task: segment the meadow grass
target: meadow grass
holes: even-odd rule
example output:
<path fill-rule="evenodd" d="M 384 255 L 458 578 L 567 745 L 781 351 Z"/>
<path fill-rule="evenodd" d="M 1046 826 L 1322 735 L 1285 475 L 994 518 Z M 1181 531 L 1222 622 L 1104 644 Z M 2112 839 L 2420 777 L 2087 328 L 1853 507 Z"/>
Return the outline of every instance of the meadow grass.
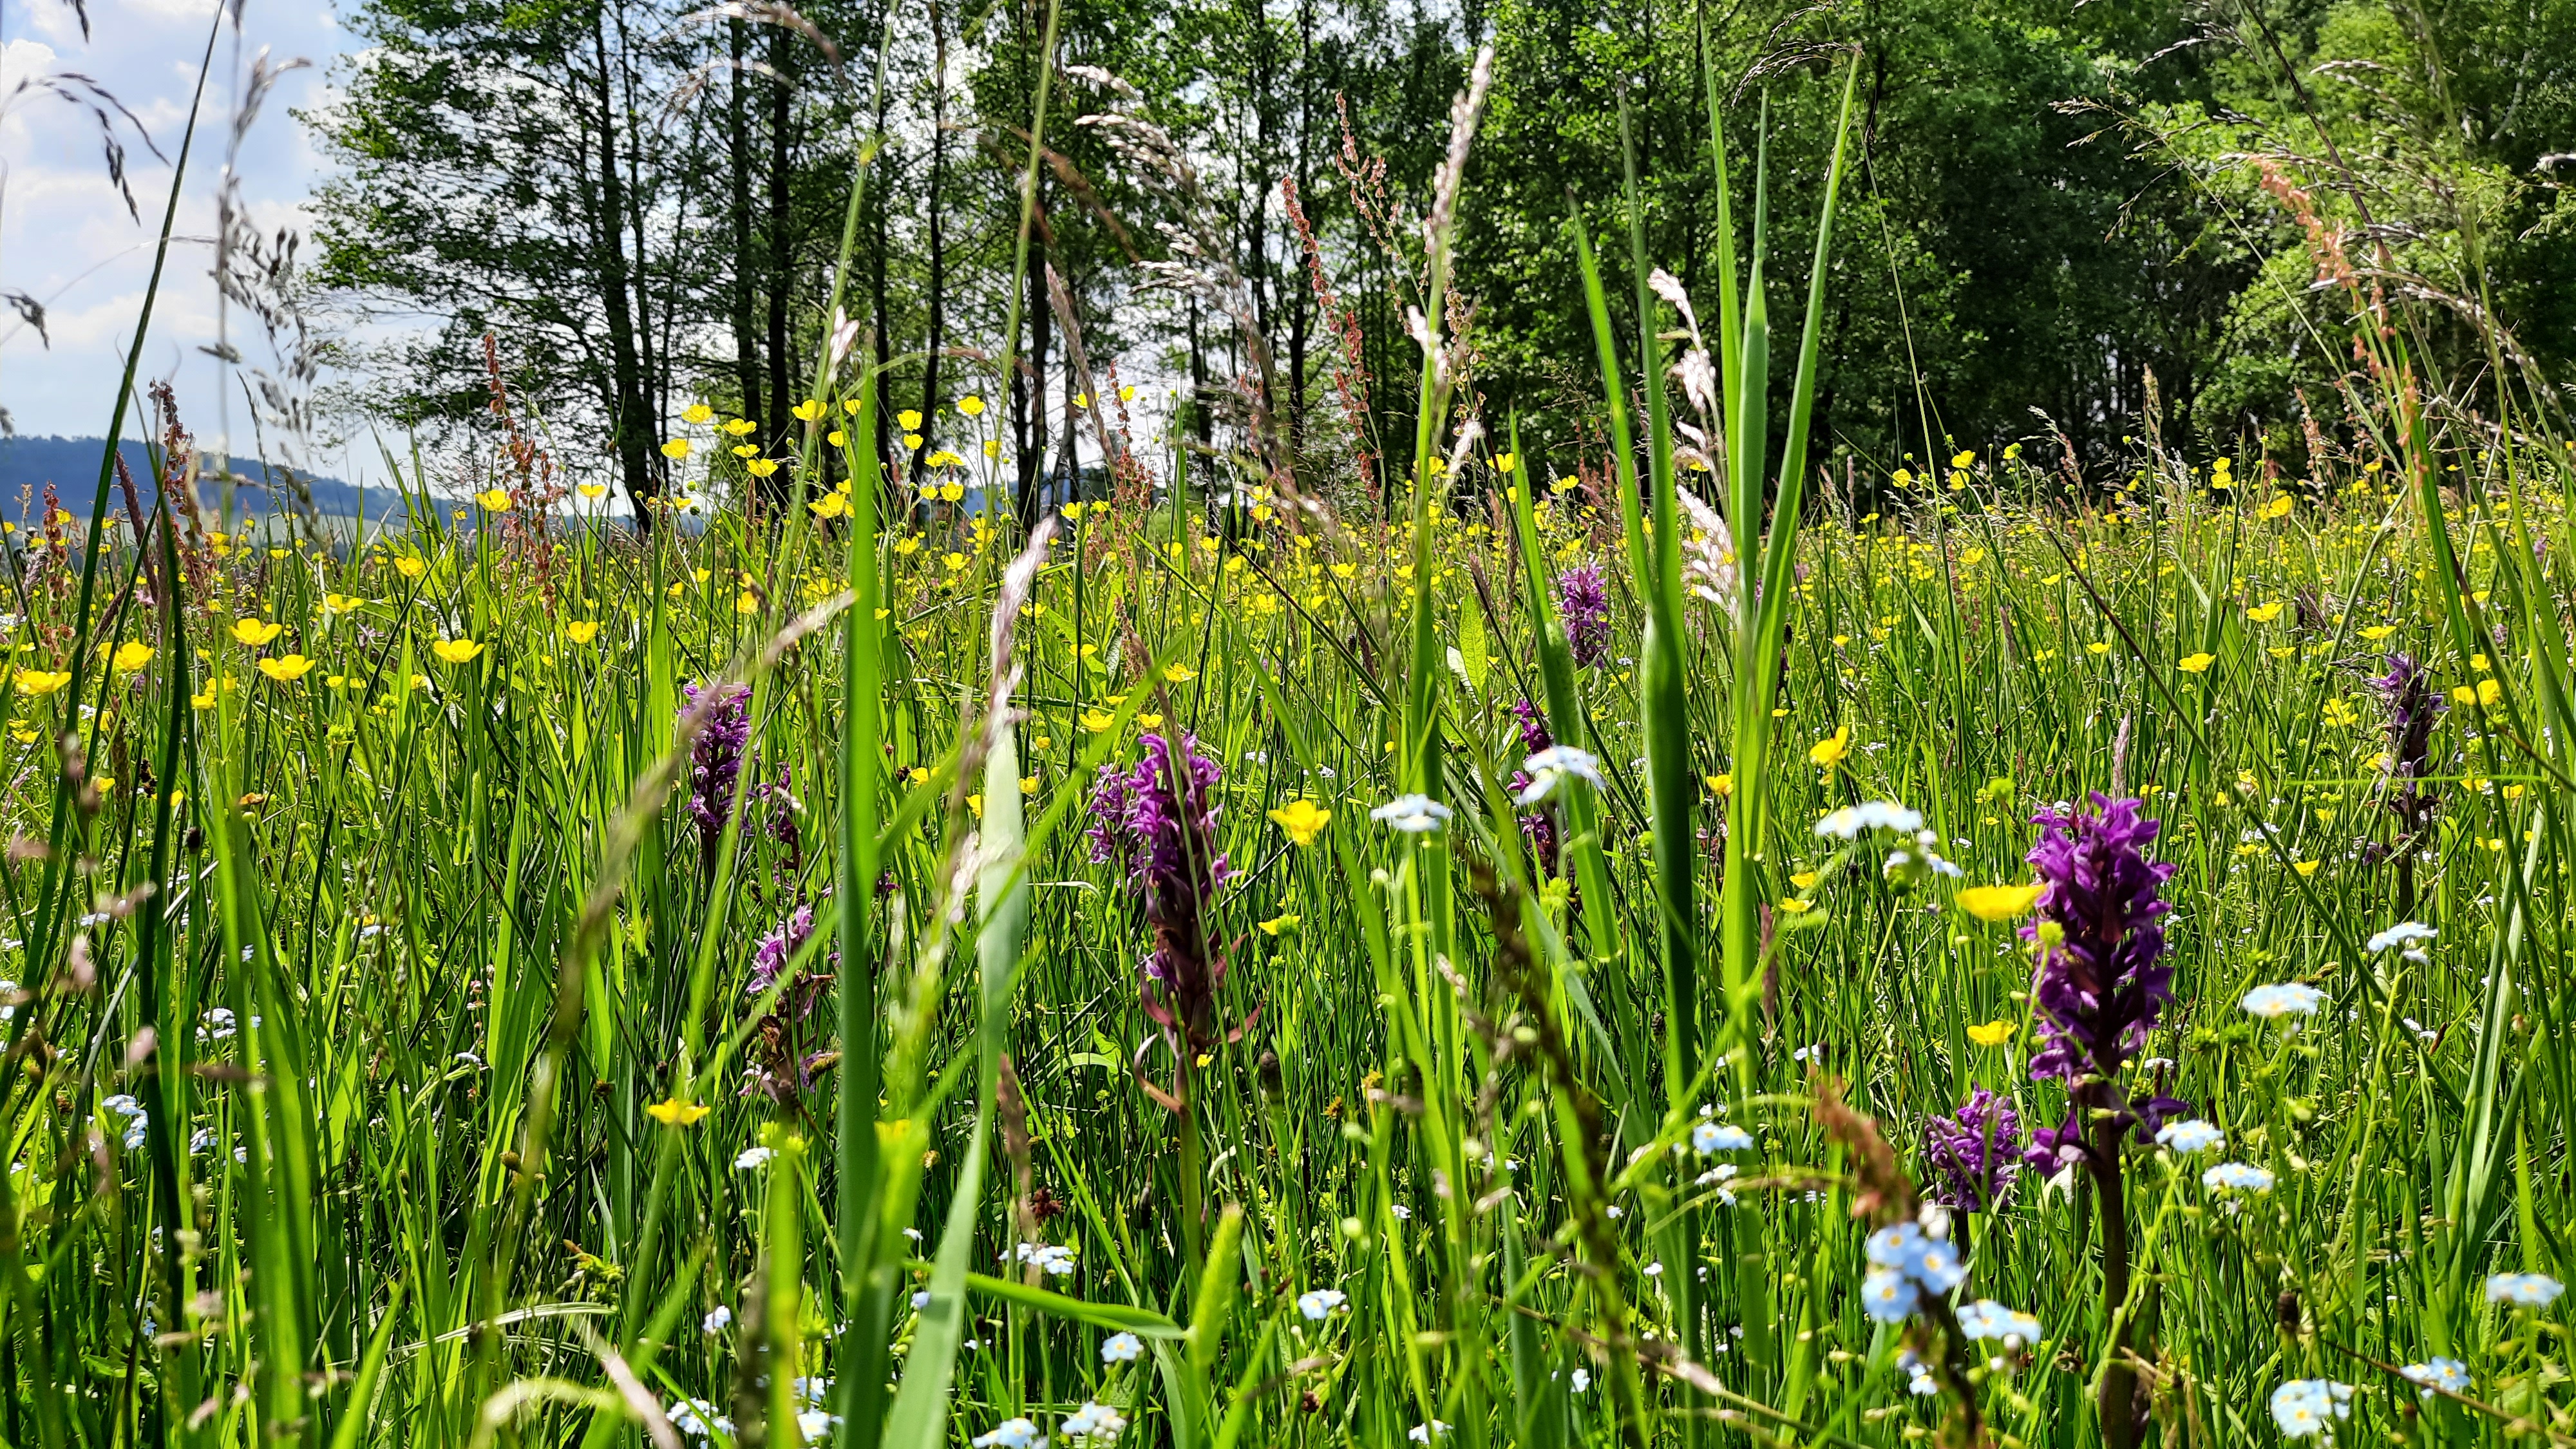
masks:
<path fill-rule="evenodd" d="M 2496 430 L 2417 374 L 2382 303 L 2360 292 L 2348 453 L 2319 438 L 2305 477 L 2147 446 L 2115 487 L 2084 493 L 2009 447 L 1813 493 L 1804 451 L 1841 150 L 1825 190 L 1779 471 L 1768 479 L 1764 164 L 1740 289 L 1730 240 L 1715 344 L 1629 228 L 1636 343 L 1623 346 L 1589 236 L 1573 232 L 1604 388 L 1607 456 L 1551 457 L 1452 416 L 1455 356 L 1427 327 L 1410 486 L 1387 505 L 1201 486 L 1095 406 L 1115 490 L 1040 520 L 1000 515 L 1001 410 L 960 397 L 946 431 L 997 447 L 881 476 L 879 379 L 828 338 L 791 469 L 793 506 L 768 512 L 711 409 L 665 446 L 690 484 L 651 530 L 555 507 L 530 459 L 452 511 L 413 482 L 415 527 L 348 550 L 244 537 L 184 506 L 54 515 L 17 552 L 8 720 L 9 1166 L 0 1214 L 0 1437 L 20 1444 L 485 1443 L 1234 1444 L 2227 1443 L 2310 1434 L 2447 1442 L 2569 1438 L 2562 1308 L 2568 1071 L 2568 459 L 2542 394 L 2501 398 Z M 1427 315 L 1445 318 L 1446 240 L 1489 70 L 1478 65 L 1433 197 Z"/>
<path fill-rule="evenodd" d="M 955 1361 L 920 1443 L 1109 1404 L 1147 1441 L 1396 1443 L 1436 1420 L 1464 1442 L 1890 1440 L 1950 1422 L 1858 1300 L 1865 1214 L 1890 1165 L 1929 1185 L 1923 1124 L 1985 1086 L 2054 1122 L 2065 1093 L 2030 1079 L 2032 953 L 2017 932 L 1953 908 L 1958 886 L 2027 881 L 2034 808 L 2105 790 L 2160 817 L 2176 1000 L 2143 1052 L 2155 1081 L 2227 1135 L 2223 1152 L 2133 1148 L 2131 1343 L 2153 1419 L 2175 1443 L 2266 1437 L 2274 1387 L 2297 1378 L 2354 1384 L 2346 1435 L 2560 1433 L 2559 1311 L 2489 1301 L 2491 1273 L 2559 1273 L 2566 1078 L 2559 721 L 2545 711 L 2548 567 L 2569 542 L 2556 500 L 2450 516 L 2471 591 L 2446 599 L 2409 500 L 2360 472 L 2306 501 L 2150 466 L 2116 507 L 2059 508 L 2020 459 L 1972 459 L 1889 517 L 1825 505 L 1801 543 L 1777 714 L 1750 1030 L 1704 1062 L 1669 1062 L 1634 599 L 1616 586 L 1604 658 L 1563 680 L 1592 753 L 1597 886 L 1532 861 L 1503 783 L 1525 755 L 1515 703 L 1548 700 L 1525 581 L 1616 556 L 1622 530 L 1591 484 L 1519 458 L 1464 462 L 1428 529 L 1262 507 L 1181 521 L 1131 499 L 1090 504 L 1015 584 L 1005 534 L 932 493 L 861 549 L 842 519 L 781 531 L 724 510 L 704 532 L 513 528 L 487 509 L 348 557 L 169 534 L 156 565 L 113 540 L 107 658 L 78 698 L 63 684 L 70 555 L 31 549 L 9 705 L 17 935 L 7 1323 L 11 1442 L 611 1440 L 681 1400 L 784 1443 L 798 1378 L 832 1376 L 862 1301 L 840 1269 L 836 992 L 873 978 L 890 1310 L 874 1380 L 915 1390 L 928 1354 Z M 1995 1210 L 1954 1215 L 1972 1297 L 2036 1314 L 2045 1340 L 1975 1357 L 1968 1385 L 1998 1443 L 2088 1440 L 2107 1329 L 2085 1184 L 2025 1167 Z M 1149 932 L 1084 837 L 1097 770 L 1179 731 L 1221 768 L 1214 840 L 1235 874 L 1206 904 L 1206 939 L 1230 968 L 1186 1066 L 1139 1002 Z M 1714 884 L 1723 850 L 1729 622 L 1695 599 L 1681 628 L 1697 878 Z M 881 812 L 866 933 L 840 933 L 848 624 L 874 637 Z M 1398 644 L 1416 598 L 1434 614 L 1449 823 L 1413 837 L 1369 818 L 1406 783 Z M 2365 682 L 2401 651 L 2465 697 L 2433 725 L 2422 830 L 2393 804 L 2386 706 Z M 1911 806 L 1963 876 L 1891 881 L 1877 846 L 1816 835 L 1820 813 L 1877 799 Z M 689 810 L 727 763 L 687 685 L 750 681 L 737 787 L 706 830 Z M 2464 1408 L 2384 1371 L 2441 1355 L 2465 1365 Z M 2274 981 L 2317 986 L 2314 1015 L 2256 1018 L 2238 1000 Z M 1019 679 L 1003 729 L 989 727 L 997 594 Z M 874 552 L 883 618 L 848 610 L 850 558 Z M 1702 1156 L 1688 1138 L 1704 1106 L 1753 1144 Z M 2488 647 L 2464 658 L 2445 635 L 2445 602 L 2472 609 Z M 2273 1173 L 2262 1193 L 2204 1187 L 2221 1159 Z M 1421 839 L 1455 859 L 1448 900 L 1425 899 Z M 1894 1149 L 1828 1131 L 1839 1096 Z M 2410 918 L 2439 936 L 2374 953 L 2366 938 Z M 1102 1362 L 1115 1331 L 1141 1335 L 1141 1360 Z"/>

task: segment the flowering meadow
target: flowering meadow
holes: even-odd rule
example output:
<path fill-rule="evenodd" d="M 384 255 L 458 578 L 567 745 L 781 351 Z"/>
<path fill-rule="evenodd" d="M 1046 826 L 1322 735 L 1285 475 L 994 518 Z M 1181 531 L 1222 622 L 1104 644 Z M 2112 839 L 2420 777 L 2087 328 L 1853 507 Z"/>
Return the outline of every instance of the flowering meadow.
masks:
<path fill-rule="evenodd" d="M 2571 891 L 2570 459 L 2539 393 L 2490 422 L 2417 369 L 2393 303 L 2319 262 L 2358 322 L 2343 424 L 2300 463 L 2136 442 L 2117 477 L 2071 478 L 2042 440 L 1833 474 L 1805 458 L 1826 265 L 1817 265 L 1775 458 L 1759 219 L 1710 316 L 1632 240 L 1624 325 L 1577 224 L 1600 427 L 1560 451 L 1474 411 L 1442 332 L 1423 322 L 1419 427 L 1404 488 L 1304 487 L 1258 443 L 1216 463 L 1131 422 L 1132 389 L 1084 389 L 1106 481 L 1014 517 L 996 372 L 939 401 L 942 451 L 833 333 L 786 451 L 703 403 L 660 446 L 681 484 L 637 517 L 607 515 L 519 435 L 470 497 L 411 483 L 412 524 L 349 541 L 240 529 L 194 495 L 174 422 L 153 503 L 110 484 L 13 538 L 6 752 L 7 1175 L 0 1210 L 0 1437 L 11 1445 L 1369 1445 L 2165 1445 L 2576 1441 L 2566 1319 Z M 1479 60 L 1426 226 L 1431 318 L 1489 60 Z M 1840 143 L 1815 233 L 1827 256 Z"/>

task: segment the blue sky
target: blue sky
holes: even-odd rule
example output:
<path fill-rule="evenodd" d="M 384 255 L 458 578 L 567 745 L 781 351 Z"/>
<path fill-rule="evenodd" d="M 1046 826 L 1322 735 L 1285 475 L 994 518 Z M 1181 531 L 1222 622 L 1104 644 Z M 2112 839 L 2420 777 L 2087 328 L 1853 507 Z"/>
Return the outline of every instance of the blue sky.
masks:
<path fill-rule="evenodd" d="M 6 167 L 0 214 L 0 291 L 28 293 L 47 308 L 50 348 L 10 313 L 0 312 L 0 399 L 21 432 L 82 436 L 103 433 L 147 282 L 173 170 L 128 137 L 130 183 L 142 220 L 132 220 L 107 177 L 92 116 L 22 84 L 41 74 L 73 72 L 95 79 L 129 108 L 164 154 L 175 158 L 215 7 L 211 0 L 89 0 L 91 35 L 85 40 L 69 0 L 0 0 L 0 164 Z M 219 397 L 229 391 L 233 450 L 252 451 L 246 405 L 219 365 L 198 350 L 217 336 L 217 292 L 208 274 L 226 127 L 237 78 L 265 46 L 274 62 L 300 57 L 314 64 L 282 80 L 243 145 L 238 171 L 250 218 L 263 232 L 306 227 L 305 202 L 323 166 L 290 110 L 320 97 L 333 61 L 353 44 L 327 0 L 245 0 L 239 43 L 228 25 L 218 40 L 195 152 L 189 160 L 168 268 L 139 374 L 175 382 L 183 414 L 209 450 L 222 426 Z M 325 471 L 342 471 L 342 459 L 328 454 L 307 460 Z"/>

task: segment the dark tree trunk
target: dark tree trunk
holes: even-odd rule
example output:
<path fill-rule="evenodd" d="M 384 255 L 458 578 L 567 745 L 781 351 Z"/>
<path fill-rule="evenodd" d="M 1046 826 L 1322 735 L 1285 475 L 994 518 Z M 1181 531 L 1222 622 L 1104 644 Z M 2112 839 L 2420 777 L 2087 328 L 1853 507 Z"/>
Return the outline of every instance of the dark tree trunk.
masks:
<path fill-rule="evenodd" d="M 1015 515 L 1025 524 L 1034 523 L 1039 487 L 1043 479 L 1048 439 L 1046 412 L 1048 355 L 1051 341 L 1052 308 L 1040 279 L 1047 273 L 1047 250 L 1042 223 L 1033 227 L 1030 268 L 1024 286 L 1030 298 L 1031 344 L 1026 378 L 1016 373 L 1013 379 L 1014 403 L 1019 423 Z M 1043 218 L 1042 199 L 1033 216 L 1033 222 Z M 1065 390 L 1070 395 L 1070 377 Z"/>
<path fill-rule="evenodd" d="M 768 393 L 775 415 L 768 420 L 770 430 L 760 435 L 772 449 L 782 453 L 795 447 L 790 409 L 793 392 L 788 334 L 789 311 L 793 293 L 796 238 L 792 210 L 792 156 L 794 35 L 783 27 L 771 27 L 769 53 L 773 76 L 770 89 L 767 249 L 767 333 Z M 773 508 L 786 506 L 792 478 L 784 467 L 762 481 L 762 494 Z"/>
<path fill-rule="evenodd" d="M 727 21 L 732 66 L 728 100 L 730 207 L 733 233 L 731 329 L 734 335 L 737 380 L 743 417 L 753 424 L 752 437 L 766 437 L 766 433 L 754 309 L 754 253 L 752 243 L 751 177 L 753 164 L 745 90 L 747 54 L 746 23 L 738 19 Z"/>
<path fill-rule="evenodd" d="M 625 188 L 618 167 L 616 113 L 605 32 L 595 28 L 593 37 L 599 65 L 596 90 L 601 193 L 593 216 L 600 257 L 598 284 L 609 335 L 614 396 L 611 417 L 622 482 L 640 518 L 656 489 L 649 461 L 652 451 L 636 325 L 631 304 L 629 267 L 624 245 Z"/>
<path fill-rule="evenodd" d="M 931 445 L 938 414 L 940 355 L 943 344 L 945 264 L 942 206 L 947 140 L 945 125 L 945 82 L 947 49 L 944 20 L 939 0 L 931 0 L 929 11 L 934 37 L 934 122 L 927 196 L 929 257 L 927 335 L 922 390 L 920 443 L 913 451 L 912 469 L 917 476 Z"/>

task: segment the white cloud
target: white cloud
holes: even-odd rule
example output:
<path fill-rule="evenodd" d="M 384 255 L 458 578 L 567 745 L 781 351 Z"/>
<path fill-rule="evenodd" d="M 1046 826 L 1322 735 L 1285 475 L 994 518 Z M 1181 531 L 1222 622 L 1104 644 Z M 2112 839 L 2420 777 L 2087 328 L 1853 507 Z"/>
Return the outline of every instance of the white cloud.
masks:
<path fill-rule="evenodd" d="M 23 431 L 95 434 L 105 424 L 145 288 L 172 172 L 128 134 L 128 179 L 142 221 L 135 221 L 105 174 L 96 122 L 89 113 L 37 93 L 23 93 L 0 117 L 0 165 L 6 168 L 6 210 L 0 213 L 0 288 L 25 291 L 47 303 L 51 348 L 25 328 L 0 345 L 0 400 Z M 229 34 L 219 39 L 177 221 L 171 253 L 138 374 L 174 380 L 185 416 L 210 439 L 227 393 L 239 442 L 249 433 L 237 389 L 226 387 L 220 366 L 197 350 L 215 337 L 215 297 L 205 240 L 213 231 L 231 70 L 267 47 L 274 61 L 307 56 L 316 66 L 287 76 L 273 93 L 239 157 L 242 192 L 261 231 L 308 224 L 305 206 L 323 162 L 289 111 L 326 93 L 325 68 L 354 41 L 328 9 L 266 7 L 252 0 L 238 52 Z M 86 42 L 68 0 L 0 0 L 0 32 L 15 37 L 0 47 L 0 97 L 39 71 L 77 72 L 95 79 L 132 111 L 164 153 L 176 154 L 216 0 L 88 0 L 93 34 Z M 0 311 L 0 334 L 16 320 Z"/>

